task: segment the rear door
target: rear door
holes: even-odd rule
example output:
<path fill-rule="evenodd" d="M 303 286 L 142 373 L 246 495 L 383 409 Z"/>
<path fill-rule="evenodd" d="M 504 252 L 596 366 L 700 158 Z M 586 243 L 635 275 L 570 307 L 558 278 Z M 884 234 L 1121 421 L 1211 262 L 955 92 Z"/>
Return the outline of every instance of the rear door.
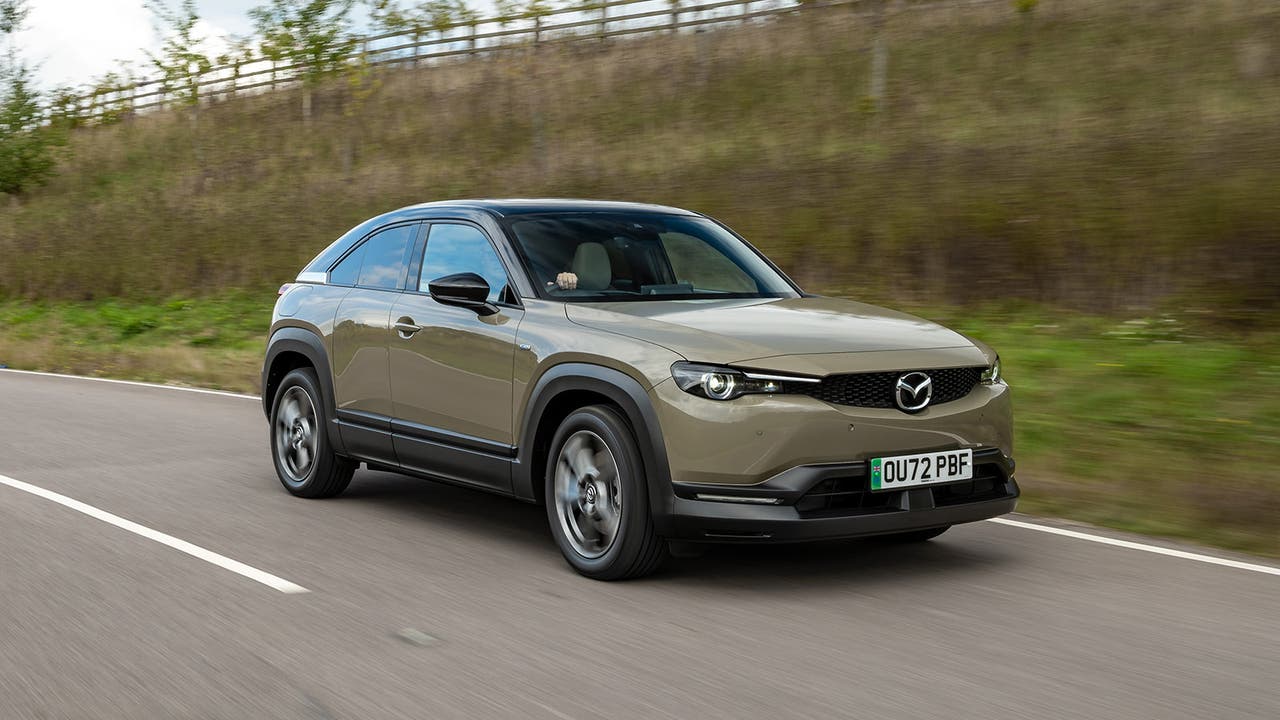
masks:
<path fill-rule="evenodd" d="M 394 442 L 399 460 L 405 467 L 458 481 L 510 491 L 510 466 L 513 456 L 512 381 L 516 333 L 523 314 L 507 270 L 487 234 L 477 225 L 453 221 L 430 223 L 419 273 L 399 297 L 390 317 L 393 331 L 389 333 Z M 441 304 L 430 297 L 427 286 L 432 279 L 470 271 L 486 279 L 490 287 L 489 299 L 500 311 L 483 316 L 471 309 Z M 417 331 L 394 330 L 417 327 Z"/>
<path fill-rule="evenodd" d="M 348 285 L 352 288 L 338 307 L 332 339 L 335 402 L 340 431 L 348 453 L 357 457 L 395 464 L 395 456 L 390 434 L 390 422 L 393 411 L 389 379 L 388 340 L 392 307 L 403 289 L 411 253 L 421 227 L 420 223 L 407 223 L 380 229 L 365 239 L 330 271 L 330 285 Z"/>

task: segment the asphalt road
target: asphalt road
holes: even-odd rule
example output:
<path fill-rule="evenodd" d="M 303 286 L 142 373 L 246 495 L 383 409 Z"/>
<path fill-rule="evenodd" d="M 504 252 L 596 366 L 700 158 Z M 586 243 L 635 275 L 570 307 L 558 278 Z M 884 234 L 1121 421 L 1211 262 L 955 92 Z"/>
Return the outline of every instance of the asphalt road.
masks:
<path fill-rule="evenodd" d="M 989 523 L 959 527 L 926 546 L 894 547 L 868 542 L 774 548 L 721 548 L 642 581 L 604 585 L 572 574 L 548 538 L 541 509 L 475 492 L 383 473 L 360 472 L 347 494 L 332 501 L 306 501 L 289 497 L 273 477 L 261 407 L 248 399 L 0 372 L 0 475 L 53 491 L 296 583 L 310 591 L 291 595 L 28 492 L 0 484 L 0 718 L 790 718 L 1280 718 L 1280 577 Z"/>

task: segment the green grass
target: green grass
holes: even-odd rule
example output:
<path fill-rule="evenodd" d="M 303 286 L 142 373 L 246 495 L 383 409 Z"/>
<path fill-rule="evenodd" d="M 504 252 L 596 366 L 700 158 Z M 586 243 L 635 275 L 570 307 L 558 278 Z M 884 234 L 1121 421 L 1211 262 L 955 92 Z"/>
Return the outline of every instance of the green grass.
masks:
<path fill-rule="evenodd" d="M 1151 534 L 1192 539 L 1225 547 L 1280 556 L 1280 420 L 1280 334 L 1228 337 L 1196 329 L 1179 318 L 1155 316 L 1125 321 L 1024 308 L 1013 311 L 925 313 L 998 347 L 1014 394 L 1019 475 L 1026 491 L 1022 509 Z"/>
<path fill-rule="evenodd" d="M 918 312 L 992 344 L 1001 352 L 1006 377 L 1014 390 L 1018 475 L 1025 491 L 1022 509 L 1151 534 L 1185 539 L 1280 557 L 1280 352 L 1280 335 L 1227 336 L 1198 318 L 1159 316 L 1119 320 L 1019 304 L 970 309 L 914 308 Z M 0 362 L 15 367 L 184 383 L 255 393 L 273 296 L 241 293 L 201 299 L 176 299 L 154 304 L 111 301 L 84 303 L 0 303 Z"/>
<path fill-rule="evenodd" d="M 116 300 L 85 302 L 0 302 L 0 363 L 15 368 L 109 376 L 161 382 L 177 382 L 233 390 L 253 390 L 256 386 L 274 295 L 227 291 L 216 298 L 188 299 L 176 298 L 154 304 Z"/>

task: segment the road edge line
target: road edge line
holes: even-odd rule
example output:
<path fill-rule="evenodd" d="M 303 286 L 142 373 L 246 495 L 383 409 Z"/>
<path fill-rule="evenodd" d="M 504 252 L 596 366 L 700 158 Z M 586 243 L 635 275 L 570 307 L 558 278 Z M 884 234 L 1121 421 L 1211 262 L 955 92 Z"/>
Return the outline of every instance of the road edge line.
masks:
<path fill-rule="evenodd" d="M 1257 564 L 1185 551 L 1081 532 L 1067 529 L 1003 518 L 989 518 L 989 522 L 1041 532 L 1118 547 L 1199 562 L 1272 575 L 1280 576 L 1280 567 Z"/>
<path fill-rule="evenodd" d="M 0 368 L 0 373 L 8 373 L 99 382 L 142 387 L 164 389 L 261 401 L 260 396 L 206 388 L 182 386 L 90 376 L 57 373 L 7 368 Z"/>
<path fill-rule="evenodd" d="M 284 579 L 191 543 L 136 523 L 75 499 L 4 475 L 0 475 L 0 484 L 53 502 L 134 534 L 158 543 L 287 594 L 309 593 L 308 589 Z"/>

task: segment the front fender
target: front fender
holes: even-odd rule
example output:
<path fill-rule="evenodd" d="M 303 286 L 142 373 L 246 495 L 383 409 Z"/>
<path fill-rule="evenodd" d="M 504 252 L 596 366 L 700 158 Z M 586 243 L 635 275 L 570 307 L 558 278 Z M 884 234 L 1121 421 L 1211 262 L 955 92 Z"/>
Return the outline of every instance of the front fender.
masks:
<path fill-rule="evenodd" d="M 556 365 L 542 374 L 535 385 L 524 412 L 522 434 L 513 475 L 513 490 L 517 497 L 536 502 L 542 501 L 543 477 L 536 477 L 534 458 L 539 427 L 544 414 L 556 397 L 566 392 L 589 391 L 606 397 L 620 408 L 632 427 L 644 467 L 651 508 L 655 518 L 670 516 L 673 499 L 666 449 L 657 415 L 647 392 L 637 380 L 619 370 L 591 364 L 571 362 Z"/>

